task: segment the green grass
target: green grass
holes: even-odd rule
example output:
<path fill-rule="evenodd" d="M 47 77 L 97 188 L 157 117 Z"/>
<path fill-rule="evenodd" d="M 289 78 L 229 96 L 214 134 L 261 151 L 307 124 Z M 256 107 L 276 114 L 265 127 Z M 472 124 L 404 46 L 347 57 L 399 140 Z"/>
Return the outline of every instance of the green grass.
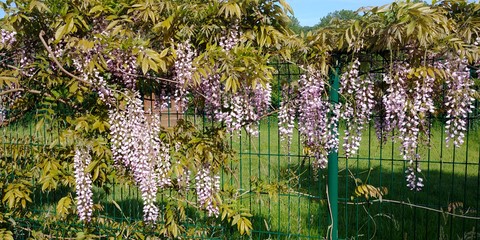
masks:
<path fill-rule="evenodd" d="M 442 125 L 434 122 L 431 131 L 431 147 L 422 146 L 417 150 L 422 157 L 422 172 L 426 187 L 420 192 L 413 192 L 407 189 L 404 174 L 406 166 L 400 155 L 400 143 L 390 142 L 382 144 L 376 139 L 373 127 L 365 130 L 358 156 L 346 160 L 340 151 L 339 168 L 339 191 L 340 195 L 339 230 L 341 238 L 363 238 L 368 239 L 372 237 L 379 239 L 391 238 L 395 239 L 426 238 L 433 239 L 462 237 L 478 227 L 478 221 L 446 216 L 438 213 L 398 204 L 373 202 L 365 204 L 365 199 L 351 199 L 355 185 L 353 178 L 357 178 L 377 187 L 382 186 L 387 187 L 389 192 L 385 199 L 407 202 L 436 209 L 447 210 L 448 206 L 455 202 L 463 204 L 463 209 L 458 208 L 454 211 L 459 214 L 465 211 L 467 216 L 478 216 L 476 212 L 479 204 L 480 184 L 478 179 L 480 156 L 480 131 L 478 127 L 469 131 L 464 145 L 456 149 L 445 146 Z M 234 165 L 239 175 L 239 186 L 246 190 L 252 189 L 250 179 L 259 179 L 271 183 L 287 180 L 292 192 L 284 194 L 280 193 L 274 198 L 270 198 L 266 195 L 251 195 L 243 200 L 255 214 L 254 223 L 256 230 L 255 238 L 320 238 L 326 235 L 329 217 L 325 190 L 327 170 L 320 170 L 317 182 L 308 158 L 303 165 L 302 147 L 298 135 L 294 136 L 292 143 L 289 147 L 279 140 L 276 120 L 272 118 L 260 123 L 260 137 L 233 136 L 232 145 L 238 152 L 239 162 Z"/>
<path fill-rule="evenodd" d="M 339 233 L 341 238 L 346 239 L 356 238 L 361 239 L 452 239 L 477 236 L 480 221 L 450 216 L 446 214 L 389 202 L 367 201 L 361 198 L 351 199 L 355 186 L 354 178 L 375 186 L 388 188 L 389 192 L 383 199 L 410 203 L 434 209 L 447 211 L 449 205 L 457 207 L 453 212 L 470 216 L 479 216 L 480 192 L 479 166 L 480 162 L 480 124 L 473 125 L 467 134 L 465 144 L 457 149 L 445 146 L 442 125 L 435 121 L 431 129 L 431 139 L 430 146 L 420 146 L 418 151 L 421 156 L 422 173 L 425 180 L 425 188 L 419 192 L 413 192 L 407 189 L 405 179 L 406 164 L 400 156 L 400 143 L 390 141 L 383 144 L 377 140 L 372 125 L 364 131 L 359 155 L 346 160 L 340 151 L 339 168 Z M 236 178 L 222 173 L 223 182 L 239 187 L 244 194 L 241 202 L 255 215 L 251 218 L 254 225 L 253 239 L 320 239 L 326 236 L 330 216 L 329 215 L 326 188 L 327 170 L 320 170 L 316 175 L 311 166 L 311 158 L 304 156 L 300 138 L 296 133 L 290 146 L 279 140 L 276 118 L 264 119 L 259 126 L 261 134 L 257 137 L 250 137 L 245 134 L 232 136 L 231 144 L 236 153 L 236 159 L 230 167 L 236 171 Z M 98 213 L 122 221 L 126 220 L 124 216 L 141 219 L 141 199 L 136 188 L 116 185 L 109 196 L 101 191 L 96 191 L 97 202 L 104 204 L 104 210 Z M 8 150 L 7 145 L 27 139 L 40 144 L 52 142 L 58 135 L 55 126 L 43 125 L 37 128 L 35 122 L 30 120 L 16 123 L 2 128 L 4 151 Z M 37 193 L 36 203 L 40 212 L 54 213 L 57 193 Z M 279 182 L 287 184 L 289 190 L 275 193 L 270 196 L 265 192 L 255 193 L 255 182 L 273 186 Z M 121 212 L 112 200 L 120 206 Z M 197 117 L 198 122 L 203 120 Z"/>

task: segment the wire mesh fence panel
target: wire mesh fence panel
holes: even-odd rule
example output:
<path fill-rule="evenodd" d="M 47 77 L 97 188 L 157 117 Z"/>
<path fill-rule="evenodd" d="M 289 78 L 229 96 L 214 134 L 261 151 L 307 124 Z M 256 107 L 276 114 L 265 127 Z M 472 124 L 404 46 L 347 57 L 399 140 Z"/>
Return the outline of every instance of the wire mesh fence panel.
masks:
<path fill-rule="evenodd" d="M 400 154 L 400 144 L 388 138 L 377 138 L 373 120 L 363 131 L 359 153 L 347 159 L 344 152 L 339 151 L 339 237 L 346 239 L 480 239 L 479 223 L 480 191 L 480 106 L 477 100 L 468 121 L 464 144 L 457 148 L 445 145 L 445 118 L 431 117 L 428 141 L 417 149 L 425 187 L 420 191 L 411 191 L 406 187 L 405 172 L 408 166 Z M 272 112 L 258 123 L 258 136 L 250 136 L 244 130 L 230 136 L 230 144 L 236 155 L 229 167 L 233 173 L 223 172 L 221 176 L 222 185 L 240 189 L 241 203 L 247 207 L 252 216 L 253 231 L 250 237 L 254 239 L 324 239 L 330 227 L 331 218 L 327 193 L 327 170 L 312 168 L 314 159 L 303 145 L 297 125 L 291 142 L 282 141 L 279 131 L 277 112 L 285 93 L 284 88 L 299 79 L 301 71 L 298 66 L 288 63 L 271 63 L 276 70 L 272 84 Z M 62 142 L 75 142 L 75 137 L 60 136 L 67 122 L 55 121 L 56 116 L 43 117 L 46 113 L 37 111 L 28 114 L 18 120 L 1 125 L 1 144 L 2 174 L 13 181 L 16 173 L 9 171 L 11 164 L 30 169 L 38 161 L 53 171 L 60 162 L 55 154 L 72 157 L 65 149 L 57 149 L 58 153 L 46 154 Z M 58 202 L 66 196 L 73 195 L 70 189 L 55 187 L 57 179 L 75 177 L 64 173 L 51 174 L 52 180 L 41 179 L 41 183 L 33 181 L 29 183 L 33 191 L 29 208 L 32 212 L 31 218 L 13 219 L 18 227 L 14 233 L 17 239 L 25 239 L 33 236 L 32 230 L 56 229 L 53 235 L 43 234 L 47 237 L 56 238 L 77 237 L 79 221 L 71 220 L 63 222 L 49 222 L 49 216 L 59 214 Z M 107 186 L 94 186 L 95 215 L 109 223 L 110 228 L 121 227 L 143 219 L 141 194 L 136 186 L 114 180 Z M 213 124 L 207 114 L 196 108 L 178 109 L 170 102 L 165 103 L 165 108 L 156 107 L 155 91 L 146 91 L 143 97 L 145 111 L 161 116 L 163 127 L 172 127 L 181 119 L 190 120 L 201 128 Z M 207 217 L 194 209 L 187 209 L 191 222 L 183 223 L 198 233 L 195 237 L 202 239 L 229 239 L 231 232 L 220 225 L 197 224 Z M 373 188 L 383 192 L 382 198 L 366 197 L 363 193 Z M 101 236 L 107 237 L 110 230 L 102 227 L 91 226 Z M 345 127 L 342 122 L 339 126 L 342 140 Z M 167 204 L 160 198 L 160 210 Z M 34 169 L 31 174 L 41 174 Z"/>

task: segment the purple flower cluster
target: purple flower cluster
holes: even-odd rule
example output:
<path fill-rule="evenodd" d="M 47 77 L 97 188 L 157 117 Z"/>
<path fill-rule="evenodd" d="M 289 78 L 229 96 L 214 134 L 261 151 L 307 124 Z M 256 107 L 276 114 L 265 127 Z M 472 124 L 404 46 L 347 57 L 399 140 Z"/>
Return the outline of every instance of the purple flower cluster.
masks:
<path fill-rule="evenodd" d="M 432 96 L 435 79 L 429 76 L 422 78 L 416 78 L 414 82 L 414 88 L 409 90 L 408 89 L 409 97 L 404 106 L 404 122 L 399 127 L 400 136 L 399 137 L 402 143 L 401 151 L 404 159 L 411 161 L 416 157 L 416 150 L 420 133 L 423 132 L 428 134 L 429 124 L 427 116 L 435 111 Z"/>
<path fill-rule="evenodd" d="M 202 79 L 200 86 L 200 90 L 205 97 L 205 110 L 207 115 L 213 116 L 215 120 L 221 120 L 217 117 L 221 116 L 222 100 L 222 86 L 220 80 L 220 74 L 212 74 L 207 77 Z"/>
<path fill-rule="evenodd" d="M 391 132 L 397 127 L 406 126 L 405 120 L 406 116 L 405 117 L 406 103 L 408 98 L 406 85 L 406 81 L 407 75 L 410 69 L 408 64 L 398 63 L 394 63 L 393 68 L 393 76 L 386 74 L 383 80 L 388 86 L 387 92 L 382 99 L 386 114 L 383 125 L 385 132 Z"/>
<path fill-rule="evenodd" d="M 90 221 L 92 216 L 93 210 L 93 204 L 92 195 L 93 197 L 92 188 L 92 182 L 91 175 L 85 171 L 87 167 L 91 161 L 91 157 L 88 150 L 84 148 L 76 148 L 74 158 L 74 171 L 76 186 L 76 190 L 77 212 L 80 220 L 88 222 Z"/>
<path fill-rule="evenodd" d="M 123 166 L 133 174 L 134 179 L 142 194 L 142 198 L 144 202 L 144 221 L 154 223 L 158 218 L 158 208 L 155 204 L 158 187 L 164 187 L 171 184 L 168 174 L 170 167 L 170 161 L 168 145 L 163 144 L 158 137 L 160 130 L 159 118 L 155 118 L 148 122 L 143 109 L 143 102 L 140 100 L 138 92 L 133 96 L 127 96 L 128 98 L 125 110 L 115 109 L 109 111 L 110 121 L 111 147 L 113 158 L 116 164 Z"/>
<path fill-rule="evenodd" d="M 163 188 L 172 185 L 170 175 L 171 166 L 170 145 L 164 142 L 159 138 L 161 127 L 160 117 L 157 115 L 152 118 L 150 123 L 148 123 L 147 130 L 150 129 L 151 145 L 153 151 L 154 165 L 156 180 L 158 187 Z"/>
<path fill-rule="evenodd" d="M 137 73 L 136 60 L 135 56 L 127 52 L 120 49 L 115 49 L 110 51 L 107 58 L 106 62 L 108 71 L 112 73 L 113 77 L 130 89 L 135 89 L 136 85 L 136 80 L 135 74 Z"/>
<path fill-rule="evenodd" d="M 222 49 L 227 52 L 234 48 L 238 43 L 240 41 L 241 33 L 237 24 L 235 24 L 229 31 L 224 34 L 223 35 L 220 39 L 220 40 L 219 44 Z"/>
<path fill-rule="evenodd" d="M 195 56 L 195 51 L 193 51 L 188 40 L 186 42 L 178 44 L 176 50 L 176 59 L 174 64 L 175 74 L 174 79 L 176 82 L 176 87 L 174 95 L 176 104 L 178 110 L 185 107 L 187 101 L 186 96 L 188 94 L 187 85 L 191 83 L 193 74 L 195 72 L 195 68 L 193 65 L 193 60 Z"/>
<path fill-rule="evenodd" d="M 373 93 L 373 82 L 368 75 L 365 79 L 360 79 L 359 72 L 360 63 L 358 59 L 355 59 L 347 72 L 342 75 L 340 83 L 341 87 L 339 92 L 346 100 L 342 107 L 343 107 L 341 117 L 346 120 L 347 125 L 346 127 L 344 141 L 343 145 L 345 152 L 347 158 L 357 153 L 359 148 L 363 129 L 370 119 L 374 105 L 375 105 Z"/>
<path fill-rule="evenodd" d="M 14 31 L 8 31 L 4 29 L 1 29 L 0 32 L 0 44 L 2 47 L 6 47 L 10 46 L 14 43 L 16 42 L 16 32 Z"/>
<path fill-rule="evenodd" d="M 422 178 L 418 176 L 421 172 L 420 166 L 418 161 L 420 157 L 419 155 L 415 155 L 415 160 L 410 160 L 406 172 L 405 170 L 406 176 L 407 186 L 410 190 L 421 191 L 424 186 L 423 182 L 423 178 Z"/>
<path fill-rule="evenodd" d="M 318 71 L 309 66 L 307 69 L 307 73 L 301 76 L 299 82 L 299 97 L 297 101 L 298 106 L 298 121 L 299 131 L 303 137 L 304 144 L 309 147 L 316 160 L 313 165 L 317 168 L 325 168 L 327 165 L 327 156 L 329 151 L 336 150 L 338 146 L 337 142 L 332 138 L 338 138 L 337 133 L 332 131 L 332 127 L 337 125 L 338 118 L 336 114 L 338 111 L 333 109 L 331 104 L 323 98 L 328 93 L 326 93 L 324 76 Z M 335 112 L 334 117 L 329 120 L 329 114 L 333 111 Z"/>
<path fill-rule="evenodd" d="M 197 195 L 197 200 L 199 204 L 207 210 L 209 216 L 215 215 L 214 216 L 218 217 L 219 213 L 219 209 L 217 205 L 216 197 L 216 193 L 220 190 L 220 178 L 218 175 L 212 176 L 209 166 L 204 166 L 199 169 L 197 173 L 195 178 L 196 182 L 195 186 Z"/>
<path fill-rule="evenodd" d="M 190 175 L 192 174 L 190 170 L 187 168 L 183 168 L 183 172 L 177 177 L 177 182 L 179 189 L 179 193 L 183 194 L 184 196 L 189 192 L 190 188 Z"/>
<path fill-rule="evenodd" d="M 380 126 L 387 132 L 393 132 L 393 129 L 398 129 L 401 143 L 401 153 L 404 160 L 409 162 L 409 166 L 406 172 L 407 186 L 413 190 L 420 190 L 423 186 L 423 179 L 417 175 L 421 172 L 419 162 L 420 156 L 416 153 L 419 142 L 420 133 L 428 134 L 429 124 L 428 116 L 432 114 L 435 110 L 433 98 L 435 79 L 422 70 L 417 74 L 413 74 L 409 75 L 412 70 L 407 63 L 394 62 L 393 67 L 393 74 L 384 76 L 384 80 L 388 85 L 387 93 L 383 98 L 383 102 L 386 114 L 385 118 Z"/>
<path fill-rule="evenodd" d="M 281 102 L 278 115 L 279 133 L 282 141 L 286 141 L 290 146 L 291 142 L 295 125 L 295 116 L 296 112 L 295 105 L 295 101 L 293 100 L 289 101 L 288 97 L 291 95 L 291 88 L 288 88 L 288 91 L 284 92 L 283 96 L 283 100 Z"/>
<path fill-rule="evenodd" d="M 93 51 L 98 52 L 101 50 L 101 46 L 96 45 L 92 51 L 85 52 L 85 54 L 81 56 L 77 57 L 73 57 L 73 65 L 82 78 L 86 81 L 92 84 L 93 88 L 92 90 L 98 94 L 100 99 L 109 106 L 114 102 L 113 91 L 108 86 L 106 81 L 98 69 L 94 68 L 89 71 L 89 66 L 91 62 L 92 58 Z"/>
<path fill-rule="evenodd" d="M 204 96 L 208 96 L 204 94 L 212 93 L 215 97 L 205 100 L 206 108 L 213 112 L 213 119 L 224 122 L 229 133 L 238 132 L 244 126 L 247 133 L 253 135 L 258 135 L 258 130 L 255 124 L 259 121 L 262 116 L 267 113 L 271 99 L 271 87 L 269 83 L 263 85 L 259 83 L 255 88 L 249 86 L 239 90 L 235 93 L 227 92 L 222 93 L 218 92 L 214 93 L 216 89 L 222 88 L 217 77 L 212 77 L 206 80 L 209 82 L 201 85 Z"/>
<path fill-rule="evenodd" d="M 446 137 L 446 144 L 448 145 L 451 140 L 453 140 L 453 144 L 456 148 L 463 144 L 465 135 L 467 128 L 468 114 L 472 112 L 473 104 L 474 100 L 473 95 L 475 92 L 472 87 L 474 82 L 470 79 L 470 75 L 466 59 L 458 59 L 443 63 L 449 76 L 446 80 L 447 90 L 445 102 L 447 117 L 445 129 Z"/>

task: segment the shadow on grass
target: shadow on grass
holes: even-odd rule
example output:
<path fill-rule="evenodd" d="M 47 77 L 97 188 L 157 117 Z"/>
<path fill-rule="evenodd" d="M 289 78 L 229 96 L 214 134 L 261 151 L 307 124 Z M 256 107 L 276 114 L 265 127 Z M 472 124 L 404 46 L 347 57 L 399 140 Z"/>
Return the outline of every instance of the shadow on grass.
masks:
<path fill-rule="evenodd" d="M 339 230 L 340 238 L 347 239 L 354 238 L 397 239 L 475 239 L 480 236 L 480 214 L 480 183 L 478 163 L 432 162 L 424 165 L 421 175 L 425 180 L 425 187 L 419 192 L 409 190 L 406 186 L 405 173 L 406 165 L 404 161 L 388 160 L 350 160 L 340 159 L 339 164 L 341 169 L 339 173 Z M 305 195 L 310 204 L 316 201 L 327 204 L 322 210 L 326 212 L 315 217 L 319 225 L 313 224 L 309 227 L 313 230 L 322 233 L 328 228 L 328 203 L 326 199 L 326 182 L 324 178 L 327 172 L 320 170 L 317 181 L 313 170 L 307 160 L 301 163 L 288 165 L 281 169 L 281 178 L 289 182 L 294 191 L 287 194 L 293 200 Z M 365 183 L 377 187 L 384 187 L 388 188 L 388 194 L 383 196 L 383 200 L 354 196 L 356 185 Z M 313 216 L 310 211 L 299 210 L 298 218 L 306 219 Z M 292 221 L 291 217 L 283 220 L 290 225 Z M 279 230 L 285 233 L 285 227 Z"/>

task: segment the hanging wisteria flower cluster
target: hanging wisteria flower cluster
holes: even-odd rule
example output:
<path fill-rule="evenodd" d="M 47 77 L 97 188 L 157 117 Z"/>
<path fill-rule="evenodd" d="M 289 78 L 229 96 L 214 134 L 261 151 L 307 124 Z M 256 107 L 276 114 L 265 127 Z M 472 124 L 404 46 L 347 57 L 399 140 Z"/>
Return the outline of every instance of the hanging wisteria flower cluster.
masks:
<path fill-rule="evenodd" d="M 298 98 L 294 101 L 288 103 L 284 102 L 281 107 L 279 115 L 279 131 L 281 135 L 286 135 L 281 138 L 290 140 L 294 125 L 292 116 L 298 113 L 298 128 L 306 146 L 308 147 L 315 158 L 314 166 L 316 169 L 327 167 L 327 156 L 330 151 L 337 151 L 338 147 L 338 133 L 337 129 L 339 117 L 339 107 L 334 107 L 325 97 L 327 94 L 325 86 L 325 78 L 320 71 L 316 70 L 312 67 L 308 67 L 305 74 L 301 76 L 299 81 Z"/>
<path fill-rule="evenodd" d="M 209 96 L 204 98 L 204 105 L 205 113 L 210 116 L 215 120 L 221 120 L 220 118 L 222 110 L 222 97 L 223 87 L 220 81 L 220 74 L 211 74 L 206 78 L 202 78 L 199 88 L 199 91 L 205 96 Z"/>
<path fill-rule="evenodd" d="M 88 148 L 82 148 L 78 147 L 75 149 L 74 162 L 74 171 L 76 186 L 76 190 L 77 212 L 80 220 L 88 222 L 90 221 L 92 216 L 93 210 L 93 203 L 92 196 L 93 198 L 92 187 L 92 179 L 90 174 L 86 172 L 87 166 L 91 163 L 91 158 Z"/>
<path fill-rule="evenodd" d="M 341 115 L 342 119 L 346 120 L 347 125 L 346 126 L 343 146 L 345 150 L 345 154 L 347 158 L 357 153 L 359 148 L 363 129 L 366 124 L 370 121 L 370 117 L 375 103 L 373 99 L 373 81 L 368 77 L 360 79 L 359 72 L 360 63 L 358 59 L 355 59 L 347 72 L 341 76 L 339 94 L 341 94 L 346 100 L 343 106 Z"/>
<path fill-rule="evenodd" d="M 447 90 L 445 102 L 446 112 L 446 120 L 447 118 L 445 129 L 447 146 L 453 139 L 453 144 L 456 148 L 463 144 L 468 121 L 468 114 L 472 112 L 474 99 L 473 97 L 475 92 L 476 91 L 472 88 L 473 82 L 470 77 L 470 73 L 468 68 L 466 59 L 451 59 L 443 64 L 445 70 L 450 77 L 446 79 Z"/>
<path fill-rule="evenodd" d="M 234 24 L 233 27 L 231 27 L 227 33 L 223 34 L 223 35 L 220 39 L 219 44 L 222 49 L 227 52 L 234 48 L 239 42 L 240 40 L 241 35 L 241 31 L 239 30 L 239 26 L 236 24 Z"/>
<path fill-rule="evenodd" d="M 176 82 L 176 86 L 174 94 L 175 104 L 176 102 L 177 111 L 181 109 L 185 109 L 187 102 L 187 96 L 188 92 L 187 85 L 191 84 L 192 82 L 193 73 L 195 72 L 195 68 L 193 65 L 193 59 L 195 56 L 195 51 L 191 48 L 189 40 L 185 42 L 178 44 L 176 50 L 176 59 L 174 65 L 175 74 L 174 75 L 174 81 Z"/>
<path fill-rule="evenodd" d="M 119 49 L 115 49 L 110 51 L 106 62 L 108 70 L 113 75 L 114 81 L 117 81 L 123 84 L 130 89 L 135 89 L 136 85 L 136 78 L 135 74 L 137 73 L 136 57 L 129 52 Z"/>
<path fill-rule="evenodd" d="M 295 124 L 295 117 L 298 117 L 298 128 L 306 146 L 312 151 L 317 159 L 316 166 L 325 168 L 327 159 L 327 153 L 331 150 L 336 150 L 338 145 L 338 118 L 341 117 L 346 123 L 343 145 L 346 157 L 351 157 L 358 152 L 363 131 L 373 115 L 378 114 L 374 119 L 378 139 L 385 141 L 388 135 L 394 137 L 394 131 L 398 130 L 396 135 L 401 143 L 400 151 L 404 160 L 408 162 L 408 166 L 405 172 L 408 187 L 413 190 L 421 190 L 425 183 L 421 175 L 420 161 L 421 157 L 416 150 L 424 140 L 429 138 L 430 120 L 436 109 L 434 94 L 441 92 L 440 86 L 436 85 L 436 78 L 441 77 L 436 71 L 445 71 L 446 83 L 445 109 L 447 121 L 446 126 L 446 142 L 453 141 L 456 148 L 463 143 L 468 121 L 468 114 L 472 112 L 474 97 L 473 82 L 470 78 L 466 60 L 462 59 L 437 61 L 431 64 L 413 68 L 406 62 L 393 62 L 390 66 L 390 73 L 384 74 L 383 81 L 375 81 L 377 74 L 368 74 L 360 75 L 360 63 L 359 59 L 354 59 L 340 79 L 340 86 L 339 93 L 342 98 L 342 102 L 334 107 L 325 100 L 327 95 L 324 78 L 321 74 L 310 68 L 300 77 L 298 90 L 295 97 L 291 99 L 285 95 L 292 96 L 291 91 L 284 95 L 279 110 L 279 131 L 283 140 L 290 141 Z M 385 88 L 385 93 L 376 97 L 373 89 L 378 83 L 378 88 Z"/>
<path fill-rule="evenodd" d="M 96 67 L 89 71 L 89 66 L 95 54 L 99 53 L 103 49 L 103 45 L 96 44 L 91 50 L 87 51 L 81 50 L 83 54 L 76 57 L 72 58 L 73 62 L 73 66 L 81 78 L 92 85 L 92 90 L 97 93 L 100 99 L 109 106 L 114 102 L 113 91 L 107 84 L 107 82 L 104 77 Z"/>
<path fill-rule="evenodd" d="M 176 177 L 176 183 L 180 192 L 185 195 L 189 191 L 191 170 L 184 166 L 182 174 L 177 172 L 176 176 L 172 176 L 172 165 L 176 164 L 178 168 L 178 160 L 174 160 L 170 154 L 171 151 L 178 152 L 180 151 L 179 143 L 171 145 L 161 140 L 160 137 L 161 130 L 160 120 L 158 116 L 148 118 L 143 109 L 143 102 L 140 100 L 138 92 L 133 95 L 125 94 L 127 98 L 125 107 L 121 109 L 113 109 L 109 111 L 109 117 L 111 140 L 111 149 L 115 165 L 126 170 L 127 173 L 131 173 L 136 184 L 139 186 L 144 204 L 143 212 L 145 222 L 154 223 L 158 220 L 159 210 L 155 203 L 158 190 L 173 186 L 172 178 Z M 200 165 L 195 177 L 195 187 L 198 198 L 199 205 L 207 211 L 209 216 L 218 216 L 219 209 L 215 195 L 220 190 L 219 176 L 212 173 L 208 164 Z"/>
<path fill-rule="evenodd" d="M 307 74 L 302 75 L 299 80 L 298 117 L 299 125 L 299 131 L 304 138 L 305 145 L 309 147 L 316 159 L 314 166 L 321 168 L 325 168 L 327 165 L 327 156 L 329 151 L 336 148 L 336 146 L 329 146 L 330 138 L 334 137 L 331 133 L 328 122 L 331 105 L 328 101 L 323 98 L 326 96 L 325 81 L 324 76 L 318 71 L 308 67 Z"/>
<path fill-rule="evenodd" d="M 216 203 L 215 195 L 220 189 L 220 178 L 218 175 L 212 176 L 209 166 L 201 166 L 195 177 L 196 182 L 195 187 L 197 195 L 197 200 L 201 206 L 207 210 L 208 216 L 214 216 L 218 217 L 219 213 L 219 209 Z"/>
<path fill-rule="evenodd" d="M 169 171 L 170 163 L 169 150 L 160 140 L 158 136 L 160 132 L 158 117 L 151 119 L 151 122 L 147 121 L 143 108 L 143 103 L 140 99 L 138 93 L 132 96 L 128 96 L 127 102 L 124 110 L 120 109 L 113 109 L 109 111 L 111 142 L 111 147 L 113 158 L 117 166 L 122 166 L 133 175 L 135 182 L 139 186 L 144 202 L 144 221 L 155 223 L 158 217 L 158 208 L 155 204 L 158 187 L 164 187 L 170 184 L 167 173 Z"/>
<path fill-rule="evenodd" d="M 14 31 L 10 31 L 3 29 L 1 29 L 0 32 L 0 45 L 3 47 L 7 47 L 11 45 L 16 42 L 16 32 Z"/>
<path fill-rule="evenodd" d="M 268 111 L 271 99 L 271 87 L 268 83 L 264 86 L 259 83 L 255 88 L 248 86 L 234 93 L 225 93 L 221 98 L 221 108 L 214 109 L 214 119 L 225 123 L 227 131 L 231 133 L 240 131 L 243 126 L 247 133 L 255 136 L 258 135 L 258 127 L 255 125 L 261 118 Z M 211 102 L 212 104 L 208 107 L 213 109 L 215 106 L 216 102 Z M 210 86 L 215 87 L 214 83 L 209 85 Z M 207 90 L 210 92 L 213 90 Z"/>
<path fill-rule="evenodd" d="M 383 127 L 387 133 L 391 133 L 394 129 L 398 129 L 401 143 L 401 152 L 404 160 L 409 162 L 409 166 L 406 172 L 407 186 L 413 190 L 420 190 L 423 186 L 423 179 L 417 175 L 421 172 L 420 166 L 418 161 L 420 157 L 416 153 L 420 131 L 422 129 L 428 129 L 427 122 L 425 117 L 434 110 L 431 96 L 434 79 L 428 76 L 414 79 L 414 88 L 409 88 L 408 83 L 408 75 L 412 70 L 408 64 L 399 62 L 394 62 L 392 70 L 393 74 L 384 76 L 384 81 L 388 86 L 387 92 L 383 98 L 383 103 L 386 115 L 383 121 Z"/>
<path fill-rule="evenodd" d="M 290 146 L 291 142 L 295 125 L 295 117 L 296 111 L 294 106 L 295 104 L 295 99 L 289 99 L 292 94 L 292 88 L 288 87 L 287 90 L 282 92 L 282 102 L 281 100 L 278 116 L 279 134 L 283 142 L 285 139 Z"/>
<path fill-rule="evenodd" d="M 256 124 L 269 110 L 271 99 L 271 87 L 270 83 L 258 83 L 253 87 L 245 83 L 235 92 L 225 91 L 225 85 L 221 81 L 221 75 L 215 72 L 203 78 L 197 90 L 204 98 L 204 110 L 207 116 L 210 116 L 212 120 L 218 121 L 224 123 L 228 132 L 232 133 L 236 132 L 240 134 L 240 130 L 244 127 L 247 134 L 258 136 L 258 128 Z M 241 32 L 237 26 L 233 26 L 226 35 L 222 36 L 219 44 L 223 51 L 227 53 L 233 49 L 240 41 Z M 217 65 L 214 70 L 219 70 Z"/>

